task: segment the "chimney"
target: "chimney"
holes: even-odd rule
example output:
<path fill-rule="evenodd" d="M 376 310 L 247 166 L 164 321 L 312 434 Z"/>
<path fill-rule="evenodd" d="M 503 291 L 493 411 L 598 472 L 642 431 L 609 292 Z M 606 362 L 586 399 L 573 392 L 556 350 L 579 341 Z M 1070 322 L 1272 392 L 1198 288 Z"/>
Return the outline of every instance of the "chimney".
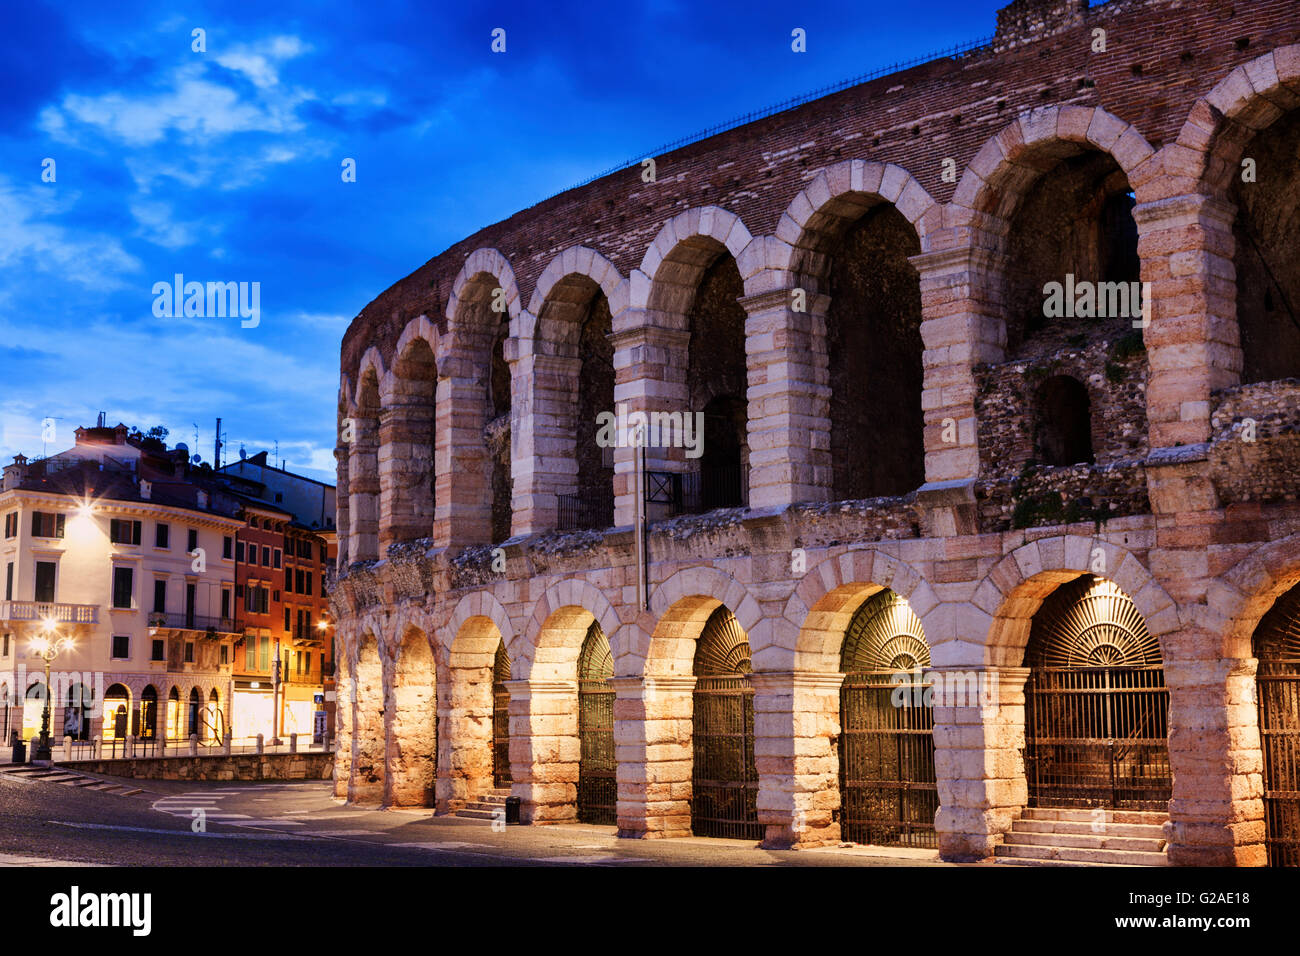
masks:
<path fill-rule="evenodd" d="M 202 489 L 197 492 L 197 504 L 200 509 L 206 509 L 208 506 L 208 493 Z"/>
<path fill-rule="evenodd" d="M 1084 23 L 1089 6 L 1089 0 L 1015 0 L 997 12 L 997 27 L 993 44 L 995 51 L 999 52 L 1078 27 Z"/>
<path fill-rule="evenodd" d="M 3 490 L 7 491 L 20 486 L 26 480 L 28 473 L 28 459 L 20 453 L 14 456 L 13 463 L 4 468 L 3 477 Z"/>
<path fill-rule="evenodd" d="M 139 484 L 139 493 L 142 500 L 150 500 L 151 496 L 151 482 L 147 480 L 142 479 Z"/>

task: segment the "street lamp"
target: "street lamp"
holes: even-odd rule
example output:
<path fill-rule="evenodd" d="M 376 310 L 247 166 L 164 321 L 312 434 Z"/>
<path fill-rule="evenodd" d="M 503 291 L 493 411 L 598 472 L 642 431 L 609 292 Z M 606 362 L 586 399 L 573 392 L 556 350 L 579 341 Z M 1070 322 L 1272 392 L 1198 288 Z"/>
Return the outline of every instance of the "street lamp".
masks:
<path fill-rule="evenodd" d="M 58 637 L 57 625 L 53 618 L 45 618 L 42 635 L 32 639 L 29 649 L 44 661 L 45 689 L 41 731 L 37 745 L 32 755 L 33 760 L 51 760 L 52 756 L 50 739 L 51 705 L 50 664 L 61 653 L 72 649 L 74 642 L 71 637 Z"/>

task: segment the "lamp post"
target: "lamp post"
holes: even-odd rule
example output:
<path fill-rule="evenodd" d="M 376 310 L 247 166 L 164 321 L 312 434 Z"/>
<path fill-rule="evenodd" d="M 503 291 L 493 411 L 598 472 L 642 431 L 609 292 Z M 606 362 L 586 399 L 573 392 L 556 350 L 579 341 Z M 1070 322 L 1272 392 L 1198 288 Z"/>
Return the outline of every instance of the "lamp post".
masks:
<path fill-rule="evenodd" d="M 51 709 L 50 665 L 63 651 L 72 649 L 73 641 L 70 637 L 57 637 L 57 626 L 52 618 L 47 618 L 44 623 L 43 634 L 33 639 L 30 644 L 30 649 L 44 661 L 45 689 L 41 731 L 37 746 L 32 755 L 33 760 L 52 760 L 50 735 Z"/>

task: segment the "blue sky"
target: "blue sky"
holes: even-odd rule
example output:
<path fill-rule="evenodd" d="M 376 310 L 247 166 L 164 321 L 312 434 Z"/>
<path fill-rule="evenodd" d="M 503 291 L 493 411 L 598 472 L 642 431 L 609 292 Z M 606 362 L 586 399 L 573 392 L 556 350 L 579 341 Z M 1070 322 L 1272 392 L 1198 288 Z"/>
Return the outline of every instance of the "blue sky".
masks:
<path fill-rule="evenodd" d="M 61 450 L 99 413 L 144 429 L 160 423 L 210 461 L 215 417 L 222 416 L 232 458 L 276 445 L 290 468 L 331 482 L 339 342 L 348 322 L 377 294 L 465 235 L 606 169 L 701 129 L 854 75 L 992 33 L 997 2 L 769 2 L 703 4 L 672 0 L 598 4 L 352 3 L 192 3 L 181 6 L 119 1 L 8 4 L 0 41 L 0 353 L 6 381 L 0 396 L 0 461 Z M 152 289 L 178 272 L 189 281 L 260 282 L 260 322 L 246 329 L 238 317 L 157 317 Z M 791 53 L 789 36 L 796 26 L 807 31 L 807 54 Z M 491 53 L 491 30 L 506 29 L 506 53 Z M 356 160 L 356 183 L 341 182 L 343 159 Z M 42 444 L 42 420 L 54 419 L 55 441 Z M 204 29 L 206 52 L 192 50 L 195 28 Z M 45 159 L 54 159 L 55 182 L 41 181 Z"/>

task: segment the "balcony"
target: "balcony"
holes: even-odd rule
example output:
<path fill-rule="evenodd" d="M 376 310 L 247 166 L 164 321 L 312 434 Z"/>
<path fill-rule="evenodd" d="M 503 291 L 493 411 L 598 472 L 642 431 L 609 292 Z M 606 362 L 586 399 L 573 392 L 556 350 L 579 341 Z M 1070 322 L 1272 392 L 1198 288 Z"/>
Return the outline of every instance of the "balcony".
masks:
<path fill-rule="evenodd" d="M 201 615 L 187 612 L 154 612 L 149 615 L 149 626 L 177 630 L 204 632 L 213 631 L 223 634 L 233 634 L 238 632 L 233 618 Z"/>
<path fill-rule="evenodd" d="M 96 624 L 98 606 L 50 602 L 23 601 L 0 602 L 0 619 L 7 622 L 52 620 L 61 624 Z"/>

